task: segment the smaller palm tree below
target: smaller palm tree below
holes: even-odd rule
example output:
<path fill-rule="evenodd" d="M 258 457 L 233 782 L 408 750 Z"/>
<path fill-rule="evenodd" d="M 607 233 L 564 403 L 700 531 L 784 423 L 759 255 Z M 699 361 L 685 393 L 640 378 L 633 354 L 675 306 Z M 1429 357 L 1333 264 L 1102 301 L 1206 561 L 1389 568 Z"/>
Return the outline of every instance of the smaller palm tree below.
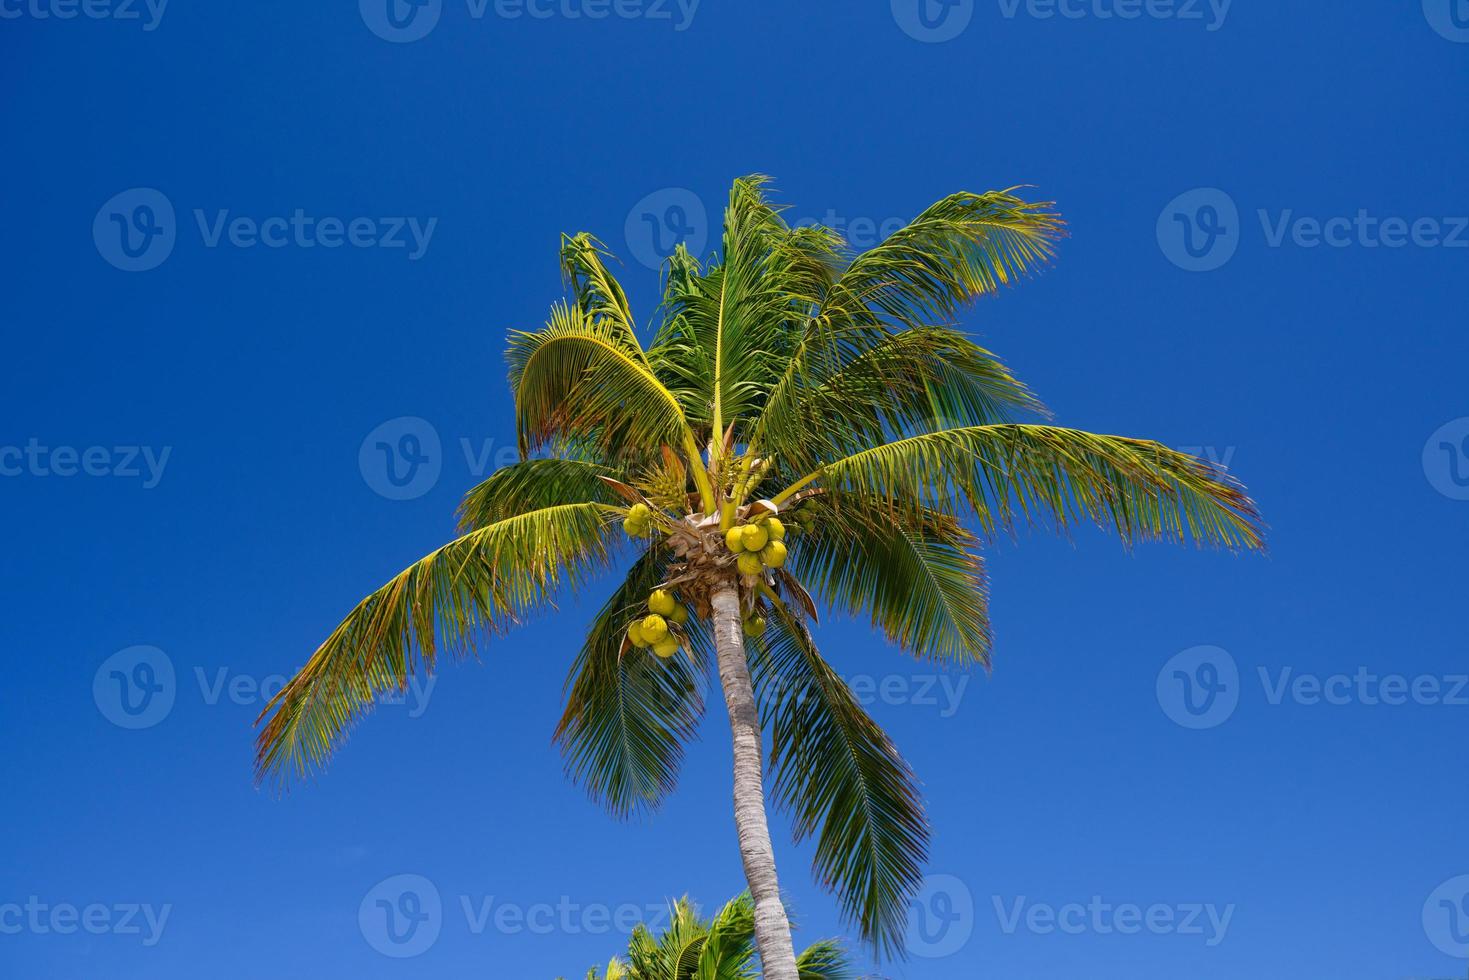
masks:
<path fill-rule="evenodd" d="M 703 918 L 686 896 L 670 905 L 670 925 L 656 938 L 646 925 L 639 924 L 630 937 L 625 958 L 614 957 L 602 972 L 594 966 L 586 975 L 586 980 L 757 980 L 755 938 L 755 905 L 748 894 L 743 894 L 726 904 L 712 919 Z M 812 945 L 796 959 L 800 980 L 849 980 L 856 976 L 839 942 L 825 939 Z"/>

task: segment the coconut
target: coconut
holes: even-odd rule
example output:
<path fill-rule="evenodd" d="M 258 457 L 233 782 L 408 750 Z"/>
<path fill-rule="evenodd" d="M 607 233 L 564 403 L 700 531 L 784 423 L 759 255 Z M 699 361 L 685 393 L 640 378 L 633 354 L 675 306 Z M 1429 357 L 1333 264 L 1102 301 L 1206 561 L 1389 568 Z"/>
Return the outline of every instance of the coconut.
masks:
<path fill-rule="evenodd" d="M 743 528 L 743 543 L 746 551 L 758 552 L 765 546 L 769 539 L 767 531 L 759 525 L 748 525 Z"/>
<path fill-rule="evenodd" d="M 782 542 L 773 540 L 761 551 L 760 556 L 763 563 L 767 566 L 773 568 L 780 568 L 785 564 L 787 556 L 787 548 Z"/>
<path fill-rule="evenodd" d="M 644 633 L 640 621 L 634 621 L 629 627 L 627 631 L 628 638 L 635 647 L 641 648 L 645 648 L 649 646 L 649 642 Z"/>
<path fill-rule="evenodd" d="M 645 504 L 639 503 L 634 505 L 628 510 L 628 515 L 631 519 L 642 522 L 646 522 L 651 516 L 651 509 Z"/>
<path fill-rule="evenodd" d="M 667 622 L 661 615 L 653 614 L 643 619 L 640 624 L 644 637 L 651 643 L 656 644 L 669 635 Z"/>
<path fill-rule="evenodd" d="M 745 550 L 743 527 L 735 527 L 726 532 L 725 541 L 728 549 L 732 552 L 739 553 Z"/>
<path fill-rule="evenodd" d="M 687 608 L 680 604 L 675 604 L 673 609 L 669 617 L 674 623 L 682 625 L 688 622 L 690 615 Z"/>
<path fill-rule="evenodd" d="M 746 552 L 739 555 L 737 562 L 738 571 L 743 575 L 750 576 L 758 576 L 764 567 L 758 553 Z"/>
<path fill-rule="evenodd" d="M 783 523 L 777 518 L 772 516 L 767 518 L 763 521 L 763 525 L 766 530 L 770 540 L 778 542 L 783 540 L 786 533 Z"/>
<path fill-rule="evenodd" d="M 678 604 L 671 593 L 661 588 L 651 593 L 648 603 L 648 607 L 652 613 L 666 616 L 671 615 Z"/>
<path fill-rule="evenodd" d="M 659 657 L 665 659 L 671 658 L 677 653 L 680 648 L 680 644 L 678 640 L 670 635 L 652 646 L 653 653 Z"/>
<path fill-rule="evenodd" d="M 743 623 L 744 632 L 749 636 L 756 637 L 762 636 L 767 627 L 767 623 L 764 617 L 757 615 L 753 615 L 746 618 Z"/>
<path fill-rule="evenodd" d="M 623 529 L 628 536 L 635 538 L 640 537 L 646 534 L 648 526 L 645 522 L 640 522 L 630 517 L 624 520 L 622 524 Z"/>

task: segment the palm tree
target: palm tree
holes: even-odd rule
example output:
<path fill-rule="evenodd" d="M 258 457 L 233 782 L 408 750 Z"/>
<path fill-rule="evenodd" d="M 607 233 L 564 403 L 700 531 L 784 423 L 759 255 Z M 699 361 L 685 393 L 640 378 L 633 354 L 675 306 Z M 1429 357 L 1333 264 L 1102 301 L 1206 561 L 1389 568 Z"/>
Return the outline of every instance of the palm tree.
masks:
<path fill-rule="evenodd" d="M 586 974 L 586 980 L 758 980 L 755 968 L 754 903 L 746 893 L 729 902 L 711 919 L 702 918 L 686 896 L 670 905 L 669 925 L 657 938 L 641 923 L 630 936 L 625 959 L 613 958 L 601 973 L 595 967 Z M 799 980 L 848 980 L 855 975 L 843 950 L 837 942 L 823 939 L 805 950 L 796 961 Z"/>
<path fill-rule="evenodd" d="M 459 510 L 462 535 L 413 564 L 358 604 L 261 715 L 257 775 L 290 779 L 321 767 L 356 719 L 418 672 L 433 671 L 442 648 L 462 655 L 608 568 L 625 568 L 625 578 L 595 618 L 568 680 L 568 703 L 556 733 L 570 775 L 619 817 L 653 809 L 674 787 L 683 749 L 702 716 L 701 682 L 713 657 L 730 718 L 734 755 L 734 815 L 765 977 L 794 980 L 798 973 L 767 826 L 765 791 L 791 813 L 797 840 L 815 836 L 814 871 L 878 955 L 899 954 L 908 903 L 920 885 L 929 836 L 915 775 L 815 646 L 809 626 L 821 606 L 865 616 L 910 655 L 955 666 L 988 665 L 992 643 L 980 546 L 1017 525 L 1097 523 L 1130 541 L 1170 538 L 1245 550 L 1263 547 L 1258 513 L 1240 486 L 1211 464 L 1153 442 L 1055 427 L 1034 395 L 993 356 L 952 325 L 962 307 L 1046 262 L 1064 226 L 1051 207 L 1002 192 L 956 194 L 940 200 L 872 250 L 853 256 L 832 229 L 788 226 L 757 176 L 733 183 L 719 255 L 703 263 L 682 249 L 667 262 L 659 326 L 647 347 L 640 342 L 626 297 L 597 242 L 585 234 L 563 239 L 561 262 L 570 294 L 540 331 L 512 333 L 508 355 L 522 461 L 496 472 L 466 495 Z M 764 780 L 761 737 L 768 729 L 770 782 Z"/>

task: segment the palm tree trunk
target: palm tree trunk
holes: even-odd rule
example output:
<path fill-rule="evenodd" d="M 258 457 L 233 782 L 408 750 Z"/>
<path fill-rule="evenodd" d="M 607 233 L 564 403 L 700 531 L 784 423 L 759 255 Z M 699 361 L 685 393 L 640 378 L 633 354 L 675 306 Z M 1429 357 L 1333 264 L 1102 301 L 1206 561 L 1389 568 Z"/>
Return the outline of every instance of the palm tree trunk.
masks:
<path fill-rule="evenodd" d="M 799 980 L 788 917 L 782 903 L 764 803 L 761 726 L 756 707 L 751 677 L 744 649 L 738 592 L 732 583 L 717 587 L 712 594 L 713 624 L 719 673 L 731 723 L 734 759 L 734 803 L 737 834 L 747 880 L 755 906 L 755 932 L 764 980 Z"/>

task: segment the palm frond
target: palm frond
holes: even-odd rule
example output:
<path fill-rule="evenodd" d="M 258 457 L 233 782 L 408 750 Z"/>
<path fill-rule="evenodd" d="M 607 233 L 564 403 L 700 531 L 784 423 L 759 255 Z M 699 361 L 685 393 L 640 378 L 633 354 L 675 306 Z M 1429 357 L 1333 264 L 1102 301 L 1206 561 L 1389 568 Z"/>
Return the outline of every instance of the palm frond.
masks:
<path fill-rule="evenodd" d="M 791 537 L 791 569 L 825 604 L 858 616 L 865 614 L 899 647 L 917 656 L 963 666 L 989 663 L 992 637 L 987 605 L 987 587 L 977 539 L 955 519 L 934 511 L 897 510 L 876 498 L 853 494 L 826 494 L 808 500 L 786 518 L 802 532 Z"/>
<path fill-rule="evenodd" d="M 600 242 L 586 232 L 572 236 L 563 235 L 560 260 L 563 276 L 571 288 L 576 304 L 583 312 L 603 326 L 629 351 L 634 351 L 646 362 L 636 332 L 634 320 L 623 288 L 607 268 L 603 258 L 611 257 Z"/>
<path fill-rule="evenodd" d="M 702 676 L 707 669 L 709 640 L 701 624 L 690 620 L 691 649 L 664 662 L 638 647 L 623 650 L 626 629 L 633 618 L 644 613 L 648 594 L 663 580 L 668 562 L 667 553 L 652 551 L 640 558 L 594 621 L 568 680 L 568 702 L 554 736 L 563 754 L 569 775 L 618 817 L 655 808 L 675 786 L 685 744 L 694 737 L 704 708 Z"/>
<path fill-rule="evenodd" d="M 1264 550 L 1263 528 L 1258 511 L 1241 486 L 1217 466 L 1154 442 L 1043 425 L 1002 424 L 948 429 L 915 435 L 866 449 L 830 463 L 794 484 L 775 499 L 788 498 L 795 487 L 819 481 L 823 486 L 881 497 L 899 510 L 919 506 L 974 514 L 987 534 L 1010 529 L 1022 523 L 1048 520 L 1063 528 L 1085 520 L 1116 531 L 1125 542 L 1154 539 L 1187 541 L 1236 549 Z"/>
<path fill-rule="evenodd" d="M 820 459 L 835 458 L 890 439 L 893 434 L 942 427 L 992 424 L 1048 413 L 1039 400 L 997 357 L 950 327 L 916 327 L 895 332 L 876 325 L 831 326 L 814 319 L 753 426 L 749 441 L 758 446 L 777 447 L 788 466 L 812 467 Z"/>
<path fill-rule="evenodd" d="M 564 504 L 591 502 L 619 505 L 622 501 L 601 478 L 619 476 L 619 470 L 581 459 L 541 458 L 526 460 L 501 468 L 468 492 L 458 507 L 458 523 L 461 532 L 477 529 L 526 512 Z"/>
<path fill-rule="evenodd" d="M 472 651 L 478 632 L 501 633 L 545 602 L 559 586 L 575 586 L 609 560 L 611 523 L 617 516 L 614 509 L 598 503 L 572 503 L 526 512 L 474 530 L 415 562 L 357 605 L 294 677 L 267 705 L 258 722 L 271 717 L 257 737 L 257 779 L 275 775 L 283 781 L 323 767 L 354 721 L 372 708 L 382 694 L 404 691 L 411 675 L 433 671 L 441 646 L 460 654 Z"/>
<path fill-rule="evenodd" d="M 533 332 L 512 332 L 507 357 L 511 366 L 510 382 L 515 393 L 518 436 L 523 455 L 556 438 L 592 440 L 613 460 L 633 446 L 643 450 L 665 444 L 679 446 L 688 442 L 688 430 L 680 402 L 645 363 L 641 351 L 627 346 L 618 327 L 567 304 L 556 304 L 544 329 Z"/>
<path fill-rule="evenodd" d="M 799 980 L 853 980 L 856 976 L 851 963 L 841 943 L 836 940 L 820 940 L 809 947 L 798 957 L 797 964 Z"/>
<path fill-rule="evenodd" d="M 857 257 L 834 285 L 820 313 L 833 319 L 878 316 L 903 326 L 922 326 L 951 321 L 959 308 L 981 295 L 991 293 L 1049 261 L 1065 227 L 1049 202 L 1026 202 L 1008 190 L 982 193 L 958 193 L 941 199 L 874 248 Z"/>
<path fill-rule="evenodd" d="M 764 638 L 753 642 L 752 671 L 763 717 L 771 729 L 771 796 L 792 812 L 797 839 L 816 835 L 815 875 L 836 894 L 845 914 L 880 953 L 899 954 L 909 903 L 920 888 L 929 835 L 915 776 L 881 728 L 864 711 L 841 678 L 822 658 L 805 627 L 785 608 L 777 605 Z"/>

